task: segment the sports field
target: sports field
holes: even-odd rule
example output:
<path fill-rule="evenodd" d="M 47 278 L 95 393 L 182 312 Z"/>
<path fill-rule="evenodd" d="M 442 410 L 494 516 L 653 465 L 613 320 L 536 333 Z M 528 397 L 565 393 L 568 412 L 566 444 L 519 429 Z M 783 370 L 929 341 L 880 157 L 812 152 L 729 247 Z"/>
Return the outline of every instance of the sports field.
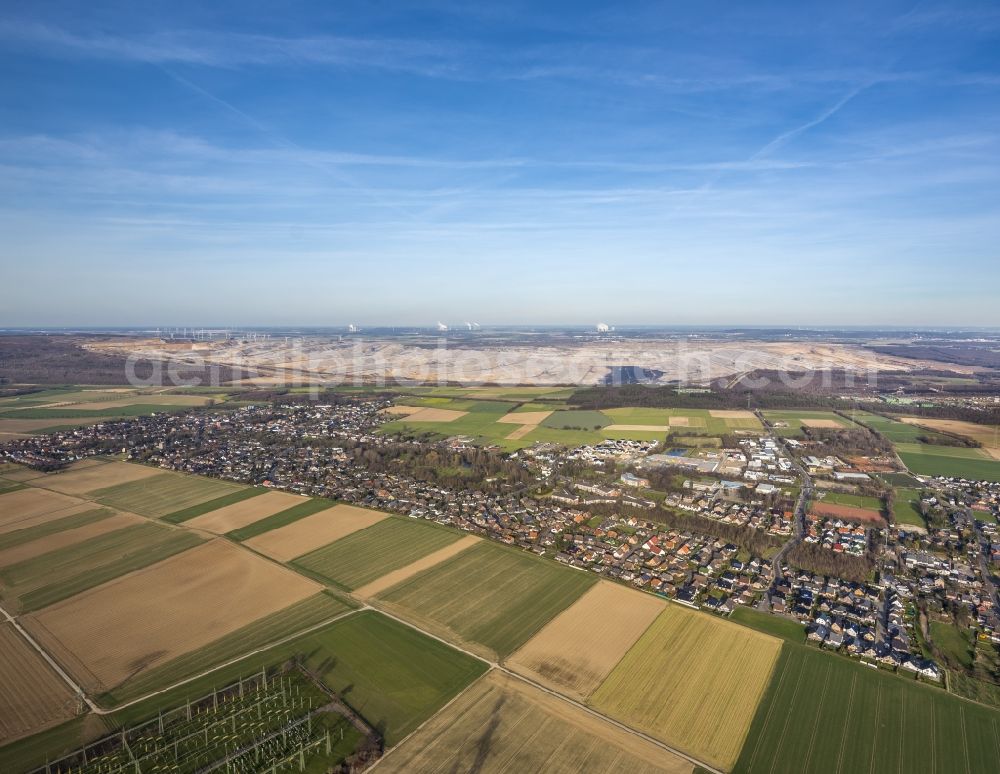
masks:
<path fill-rule="evenodd" d="M 473 648 L 485 646 L 484 654 L 506 657 L 584 593 L 596 581 L 592 575 L 573 570 L 516 549 L 485 541 L 463 552 L 453 559 L 437 565 L 394 587 L 377 598 L 391 610 L 424 626 L 457 638 Z"/>
<path fill-rule="evenodd" d="M 675 605 L 669 605 L 626 655 L 590 699 L 593 707 L 717 767 L 728 769 L 735 763 L 781 650 L 781 641 L 741 626 Z"/>
<path fill-rule="evenodd" d="M 340 539 L 357 531 L 371 526 L 386 518 L 387 514 L 369 509 L 340 504 L 303 518 L 283 527 L 269 531 L 245 541 L 246 545 L 255 550 L 279 561 L 289 561 Z"/>
<path fill-rule="evenodd" d="M 89 492 L 91 496 L 100 503 L 126 511 L 152 517 L 160 517 L 244 489 L 241 485 L 201 476 L 169 472 L 139 480 Z"/>
<path fill-rule="evenodd" d="M 18 737 L 35 732 L 61 721 L 73 717 L 76 707 L 73 695 L 67 685 L 15 629 L 11 623 L 0 623 L 0 708 L 0 745 Z"/>
<path fill-rule="evenodd" d="M 825 499 L 813 502 L 809 509 L 810 513 L 823 517 L 853 521 L 880 526 L 884 525 L 884 521 L 879 510 L 839 504 Z"/>
<path fill-rule="evenodd" d="M 318 593 L 318 585 L 220 538 L 85 592 L 26 617 L 26 624 L 83 684 L 94 690 L 107 690 L 145 670 L 209 644 L 233 631 Z"/>
<path fill-rule="evenodd" d="M 78 495 L 131 482 L 141 481 L 157 475 L 163 472 L 154 468 L 140 465 L 121 462 L 102 462 L 98 464 L 86 465 L 82 467 L 73 466 L 67 471 L 47 476 L 44 480 L 44 487 L 70 495 Z"/>
<path fill-rule="evenodd" d="M 503 772 L 545 772 L 549 774 L 575 774 L 579 772 L 628 772 L 632 774 L 685 774 L 694 770 L 691 763 L 576 707 L 512 677 L 494 670 L 465 691 L 457 700 L 384 758 L 377 770 L 389 773 L 422 774 L 460 772 L 499 774 Z"/>
<path fill-rule="evenodd" d="M 956 698 L 944 691 L 801 645 L 786 644 L 734 771 L 739 772 L 787 772 L 791 774 L 824 774 L 831 772 L 897 772 L 967 774 L 995 771 L 1000 749 L 1000 712 Z"/>
<path fill-rule="evenodd" d="M 509 659 L 507 665 L 539 682 L 580 700 L 588 698 L 665 607 L 667 603 L 653 596 L 608 581 L 600 581 L 569 607 L 558 615 Z"/>

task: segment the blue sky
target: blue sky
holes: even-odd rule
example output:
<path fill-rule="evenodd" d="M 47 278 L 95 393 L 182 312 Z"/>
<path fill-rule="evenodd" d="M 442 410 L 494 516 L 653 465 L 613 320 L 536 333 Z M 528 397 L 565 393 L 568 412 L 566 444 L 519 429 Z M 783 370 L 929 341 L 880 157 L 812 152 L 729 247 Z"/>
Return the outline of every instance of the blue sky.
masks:
<path fill-rule="evenodd" d="M 7 3 L 0 20 L 0 325 L 293 324 L 535 323 L 1000 325 L 1000 7 L 995 3 L 536 3 L 389 2 L 187 3 Z"/>

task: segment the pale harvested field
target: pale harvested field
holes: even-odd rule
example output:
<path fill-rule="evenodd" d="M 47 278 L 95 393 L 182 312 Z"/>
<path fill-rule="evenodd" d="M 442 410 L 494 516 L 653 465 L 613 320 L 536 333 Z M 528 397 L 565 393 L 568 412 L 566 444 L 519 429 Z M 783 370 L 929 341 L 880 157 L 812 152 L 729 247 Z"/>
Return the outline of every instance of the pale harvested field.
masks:
<path fill-rule="evenodd" d="M 0 551 L 0 567 L 6 567 L 44 554 L 58 549 L 73 545 L 88 539 L 124 528 L 142 522 L 141 518 L 131 514 L 119 513 L 92 523 L 70 529 Z"/>
<path fill-rule="evenodd" d="M 428 408 L 424 408 L 406 417 L 406 422 L 451 422 L 464 416 L 469 412 L 448 409 Z"/>
<path fill-rule="evenodd" d="M 1000 460 L 1000 436 L 995 425 L 984 425 L 958 420 L 934 419 L 928 419 L 920 417 L 902 417 L 901 421 L 908 424 L 919 426 L 972 439 L 982 444 L 983 450 L 993 458 Z"/>
<path fill-rule="evenodd" d="M 781 642 L 776 638 L 676 605 L 668 605 L 590 698 L 595 708 L 719 768 L 730 770 L 737 759 L 780 652 Z"/>
<path fill-rule="evenodd" d="M 343 504 L 337 505 L 279 528 L 267 532 L 245 541 L 246 545 L 278 561 L 288 561 L 334 542 L 352 533 L 370 526 L 386 518 L 387 514 L 367 509 Z"/>
<path fill-rule="evenodd" d="M 272 491 L 231 505 L 220 508 L 185 522 L 186 527 L 200 529 L 219 534 L 242 528 L 262 519 L 305 502 L 304 497 L 284 492 Z"/>
<path fill-rule="evenodd" d="M 141 465 L 122 462 L 110 462 L 101 464 L 91 465 L 78 469 L 74 465 L 72 469 L 46 477 L 44 483 L 45 487 L 70 495 L 83 494 L 100 489 L 140 480 L 161 474 L 161 470 Z"/>
<path fill-rule="evenodd" d="M 757 419 L 753 412 L 746 410 L 709 410 L 709 414 L 712 418 L 727 419 Z"/>
<path fill-rule="evenodd" d="M 666 432 L 670 430 L 670 426 L 666 425 L 643 425 L 621 424 L 613 424 L 602 429 L 606 431 L 615 431 L 632 432 L 636 431 L 651 432 Z M 672 425 L 675 419 L 683 419 L 681 418 L 671 418 L 670 421 Z"/>
<path fill-rule="evenodd" d="M 379 772 L 415 774 L 470 772 L 489 774 L 524 772 L 545 772 L 549 774 L 576 774 L 580 772 L 627 772 L 631 774 L 687 774 L 694 769 L 689 762 L 608 722 L 495 669 L 473 684 L 451 704 L 383 758 L 378 767 Z"/>
<path fill-rule="evenodd" d="M 688 427 L 692 426 L 691 417 L 674 416 L 676 417 L 670 417 L 668 421 L 671 427 Z"/>
<path fill-rule="evenodd" d="M 808 419 L 804 418 L 800 420 L 802 426 L 820 429 L 835 429 L 844 427 L 844 425 L 836 420 L 828 419 Z"/>
<path fill-rule="evenodd" d="M 60 493 L 30 487 L 5 494 L 0 495 L 0 534 L 30 526 L 55 518 L 59 518 L 94 507 L 89 503 Z"/>
<path fill-rule="evenodd" d="M 11 623 L 2 623 L 0 627 L 0 722 L 0 744 L 21 736 L 29 734 L 74 716 L 75 703 L 73 695 L 68 687 L 14 628 Z"/>
<path fill-rule="evenodd" d="M 479 542 L 480 538 L 474 535 L 469 535 L 434 552 L 412 563 L 391 572 L 355 590 L 353 594 L 363 599 L 372 597 L 406 580 L 424 570 L 451 558 Z"/>
<path fill-rule="evenodd" d="M 541 683 L 580 700 L 585 700 L 595 690 L 666 606 L 664 600 L 603 580 L 590 589 L 575 603 L 556 617 L 509 659 L 506 665 Z"/>
<path fill-rule="evenodd" d="M 524 437 L 537 428 L 537 425 L 521 425 L 515 430 L 506 436 L 505 435 L 505 440 L 518 440 Z"/>
<path fill-rule="evenodd" d="M 400 405 L 395 405 L 382 409 L 382 413 L 397 415 L 408 416 L 419 412 L 423 410 L 423 407 L 408 406 Z"/>
<path fill-rule="evenodd" d="M 94 588 L 24 617 L 25 626 L 90 690 L 107 690 L 143 671 L 204 646 L 240 628 L 302 600 L 320 590 L 320 585 L 222 539 L 216 539 Z"/>
<path fill-rule="evenodd" d="M 504 423 L 528 425 L 535 425 L 539 424 L 553 412 L 551 411 L 530 411 L 526 412 L 509 413 L 501 417 L 496 421 L 499 423 Z"/>

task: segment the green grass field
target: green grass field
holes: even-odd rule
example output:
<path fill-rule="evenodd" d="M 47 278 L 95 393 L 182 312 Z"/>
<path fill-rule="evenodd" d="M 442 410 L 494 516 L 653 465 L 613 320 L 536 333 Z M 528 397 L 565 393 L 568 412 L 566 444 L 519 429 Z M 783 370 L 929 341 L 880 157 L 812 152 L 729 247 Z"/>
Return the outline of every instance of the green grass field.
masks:
<path fill-rule="evenodd" d="M 920 435 L 935 435 L 929 431 L 884 417 L 880 415 L 863 412 L 857 412 L 856 417 L 858 422 L 874 430 L 894 443 L 915 443 Z"/>
<path fill-rule="evenodd" d="M 204 539 L 195 533 L 171 528 L 155 523 L 143 523 L 111 532 L 10 566 L 0 571 L 0 594 L 5 601 L 15 605 L 20 612 L 36 610 L 133 571 L 148 566 L 201 543 Z"/>
<path fill-rule="evenodd" d="M 897 444 L 897 451 L 903 462 L 912 473 L 925 476 L 947 476 L 990 481 L 1000 481 L 1000 462 L 988 458 L 981 450 L 974 448 L 941 446 L 925 444 Z"/>
<path fill-rule="evenodd" d="M 804 642 L 806 634 L 804 626 L 796 621 L 756 610 L 738 604 L 729 616 L 729 620 L 773 636 L 795 643 L 800 643 Z"/>
<path fill-rule="evenodd" d="M 102 504 L 141 515 L 159 518 L 246 489 L 238 484 L 200 476 L 176 473 L 164 473 L 155 476 L 95 491 L 89 495 Z"/>
<path fill-rule="evenodd" d="M 966 633 L 958 629 L 955 625 L 935 620 L 930 620 L 930 633 L 931 639 L 936 647 L 954 661 L 967 669 L 972 669 L 974 658 L 971 644 Z"/>
<path fill-rule="evenodd" d="M 894 772 L 974 774 L 995 770 L 1000 742 L 1000 712 L 955 698 L 944 691 L 805 646 L 785 644 L 771 683 L 759 707 L 734 772 L 765 772 L 799 774 L 838 772 Z"/>
<path fill-rule="evenodd" d="M 175 524 L 184 522 L 226 506 L 234 504 L 266 493 L 268 489 L 261 487 L 247 487 L 211 500 L 168 514 L 162 517 L 164 521 Z"/>
<path fill-rule="evenodd" d="M 587 430 L 591 431 L 597 428 L 602 428 L 613 423 L 613 420 L 603 413 L 598 411 L 572 410 L 555 411 L 543 420 L 541 426 L 545 428 L 567 430 Z"/>
<path fill-rule="evenodd" d="M 450 560 L 431 568 L 396 586 L 379 596 L 380 600 L 419 619 L 455 632 L 463 641 L 484 645 L 501 657 L 509 655 L 556 615 L 582 595 L 596 580 L 595 576 L 570 569 L 522 551 L 489 542 L 483 542 L 472 547 Z"/>
<path fill-rule="evenodd" d="M 389 517 L 371 526 L 348 535 L 326 546 L 296 559 L 292 564 L 325 581 L 348 590 L 356 589 L 390 572 L 413 562 L 460 539 L 461 533 L 416 520 L 399 517 Z"/>
<path fill-rule="evenodd" d="M 383 734 L 387 745 L 395 745 L 487 670 L 486 664 L 373 611 L 360 611 L 304 637 L 252 656 L 166 692 L 103 717 L 87 715 L 37 735 L 0 748 L 0 771 L 24 771 L 73 750 L 86 740 L 93 740 L 116 728 L 156 715 L 159 709 L 183 704 L 187 699 L 206 695 L 213 689 L 268 666 L 279 666 L 293 656 L 302 657 L 306 666 Z"/>
<path fill-rule="evenodd" d="M 235 631 L 204 647 L 154 668 L 98 697 L 101 705 L 110 708 L 171 685 L 252 651 L 287 637 L 295 633 L 347 612 L 353 608 L 346 602 L 326 592 L 322 592 Z"/>
<path fill-rule="evenodd" d="M 900 487 L 894 490 L 893 517 L 898 524 L 907 524 L 923 528 L 927 526 L 918 506 L 920 501 L 920 490 L 912 488 Z"/>
<path fill-rule="evenodd" d="M 4 534 L 0 534 L 0 550 L 9 548 L 37 540 L 66 530 L 80 527 L 109 517 L 115 512 L 106 508 L 98 508 L 38 524 L 30 527 L 14 530 Z"/>

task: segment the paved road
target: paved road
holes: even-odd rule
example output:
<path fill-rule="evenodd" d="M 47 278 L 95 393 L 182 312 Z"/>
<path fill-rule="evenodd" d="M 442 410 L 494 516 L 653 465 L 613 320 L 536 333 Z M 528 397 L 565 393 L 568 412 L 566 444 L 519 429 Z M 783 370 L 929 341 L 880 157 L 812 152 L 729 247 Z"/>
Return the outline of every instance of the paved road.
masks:
<path fill-rule="evenodd" d="M 779 436 L 774 436 L 779 442 L 798 473 L 802 486 L 799 498 L 796 504 L 793 519 L 793 532 L 791 536 L 772 558 L 772 586 L 781 578 L 780 571 L 784 558 L 791 549 L 803 540 L 806 530 L 806 520 L 807 504 L 813 490 L 812 480 L 805 469 L 792 453 L 785 440 Z M 759 410 L 755 411 L 759 420 L 767 427 L 765 419 Z"/>

